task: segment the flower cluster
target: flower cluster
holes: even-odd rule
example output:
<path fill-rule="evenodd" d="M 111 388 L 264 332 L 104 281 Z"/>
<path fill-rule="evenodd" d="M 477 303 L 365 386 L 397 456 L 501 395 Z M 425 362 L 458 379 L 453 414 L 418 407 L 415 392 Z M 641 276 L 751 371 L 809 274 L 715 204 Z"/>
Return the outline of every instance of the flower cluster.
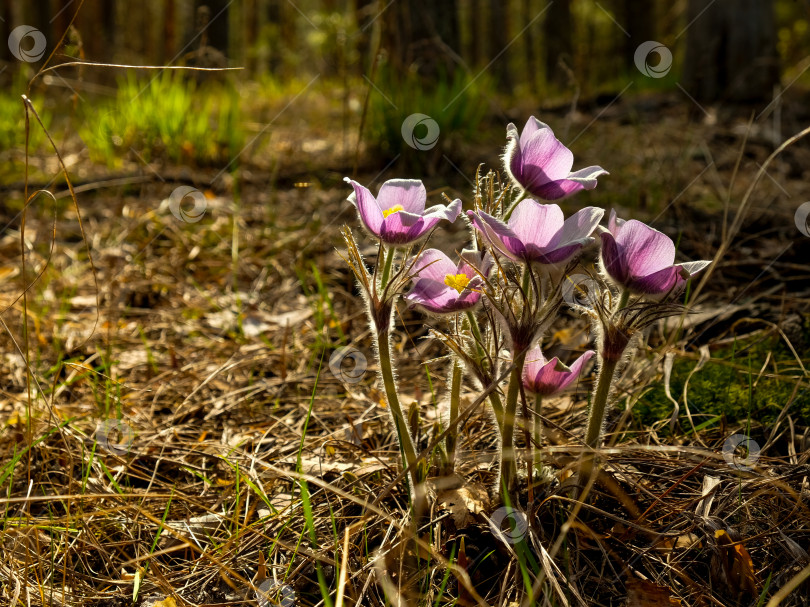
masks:
<path fill-rule="evenodd" d="M 708 265 L 707 261 L 676 263 L 676 248 L 670 237 L 637 220 L 620 220 L 612 210 L 605 228 L 601 226 L 605 210 L 587 206 L 566 217 L 555 201 L 584 190 L 592 190 L 606 171 L 597 165 L 572 172 L 574 154 L 556 138 L 550 127 L 531 116 L 520 134 L 513 124 L 508 125 L 504 169 L 510 180 L 504 185 L 494 172 L 478 176 L 472 206 L 463 213 L 460 199 L 426 209 L 426 189 L 420 180 L 395 179 L 383 183 L 375 197 L 365 186 L 346 178 L 353 190 L 348 200 L 356 206 L 362 226 L 379 245 L 374 271 L 368 270 L 349 229 L 343 231 L 349 247 L 349 262 L 363 290 L 377 345 L 381 378 L 409 477 L 414 504 L 420 499 L 420 488 L 431 465 L 418 456 L 413 438 L 399 402 L 389 341 L 393 312 L 400 295 L 412 306 L 439 320 L 432 334 L 443 341 L 451 354 L 449 391 L 450 413 L 442 434 L 444 440 L 439 469 L 452 473 L 460 417 L 459 396 L 465 378 L 483 391 L 492 409 L 501 439 L 499 491 L 514 500 L 517 476 L 514 432 L 522 413 L 528 443 L 534 443 L 534 465 L 527 468 L 541 473 L 542 401 L 575 384 L 594 358 L 597 376 L 584 442 L 591 448 L 600 447 L 602 427 L 618 365 L 627 358 L 637 335 L 653 322 L 680 309 L 674 302 L 690 278 Z M 591 317 L 595 350 L 587 350 L 567 365 L 557 356 L 547 359 L 543 351 L 544 333 L 566 303 Z M 599 292 L 588 294 L 589 307 L 563 297 L 564 289 L 585 249 L 599 247 Z M 454 223 L 461 215 L 469 232 L 469 245 L 454 258 L 437 248 L 426 248 L 424 244 L 441 222 Z M 526 401 L 526 394 L 534 395 L 533 411 Z"/>

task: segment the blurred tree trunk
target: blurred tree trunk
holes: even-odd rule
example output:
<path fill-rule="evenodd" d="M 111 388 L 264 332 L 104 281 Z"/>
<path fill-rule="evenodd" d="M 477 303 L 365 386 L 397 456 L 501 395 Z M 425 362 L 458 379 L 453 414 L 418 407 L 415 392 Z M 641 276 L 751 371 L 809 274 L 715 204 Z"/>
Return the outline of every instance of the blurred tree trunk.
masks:
<path fill-rule="evenodd" d="M 487 45 L 488 33 L 486 14 L 486 0 L 471 0 L 472 6 L 471 34 L 472 36 L 472 63 L 478 68 L 483 68 L 487 63 Z"/>
<path fill-rule="evenodd" d="M 533 90 L 537 81 L 537 61 L 535 45 L 534 26 L 530 26 L 523 34 L 524 39 L 525 65 L 524 75 L 522 79 Z M 533 11 L 532 0 L 522 0 L 521 3 L 522 14 L 521 23 L 527 25 L 531 23 L 535 18 L 537 14 Z"/>
<path fill-rule="evenodd" d="M 774 91 L 774 87 L 779 81 L 779 63 L 776 48 L 776 29 L 772 0 L 689 0 L 687 19 L 688 26 L 686 56 L 683 77 L 684 85 L 691 95 L 700 101 L 722 101 L 752 102 L 770 100 Z"/>
<path fill-rule="evenodd" d="M 4 44 L 1 41 L 7 41 L 11 32 L 12 15 L 11 10 L 11 0 L 6 0 L 0 7 L 0 61 L 11 61 L 12 57 L 8 43 Z"/>
<path fill-rule="evenodd" d="M 512 76 L 510 71 L 509 58 L 511 54 L 506 50 L 510 43 L 509 26 L 509 2 L 502 0 L 491 0 L 490 5 L 490 18 L 489 23 L 491 27 L 488 38 L 491 42 L 486 63 L 494 62 L 492 71 L 498 84 L 506 89 L 510 89 L 512 82 Z"/>
<path fill-rule="evenodd" d="M 459 61 L 458 8 L 456 0 L 402 0 L 389 5 L 383 15 L 385 22 L 385 32 L 383 36 L 383 43 L 389 54 L 390 61 L 397 71 L 415 71 L 423 80 L 425 84 L 435 83 L 439 77 L 451 77 Z"/>
<path fill-rule="evenodd" d="M 562 67 L 561 61 L 573 68 L 573 48 L 572 33 L 571 0 L 553 0 L 546 10 L 543 28 L 543 32 L 545 51 L 545 64 L 547 81 L 562 85 L 568 84 L 568 72 Z"/>
<path fill-rule="evenodd" d="M 437 42 L 448 51 L 458 55 L 460 50 L 459 45 L 458 0 L 421 0 L 425 26 L 432 35 L 438 37 Z"/>
<path fill-rule="evenodd" d="M 257 47 L 259 31 L 259 21 L 258 0 L 246 0 L 244 9 L 245 19 L 244 45 L 246 56 L 245 66 L 251 74 L 256 74 L 258 56 L 257 53 L 258 49 Z"/>
<path fill-rule="evenodd" d="M 207 6 L 210 10 L 210 20 L 205 31 L 206 41 L 208 45 L 224 53 L 229 52 L 229 8 L 231 4 L 231 0 L 198 0 L 196 4 L 198 11 L 201 6 Z"/>
<path fill-rule="evenodd" d="M 48 42 L 48 49 L 45 54 L 49 54 L 52 47 L 56 42 L 54 29 L 52 26 L 51 21 L 53 17 L 50 10 L 50 0 L 29 0 L 29 5 L 33 12 L 33 20 L 29 23 L 45 35 Z M 64 31 L 64 27 L 59 33 L 59 36 Z M 1 44 L 7 41 L 0 41 Z"/>
<path fill-rule="evenodd" d="M 162 64 L 173 59 L 177 51 L 177 33 L 176 22 L 177 18 L 175 0 L 166 0 L 164 6 L 164 26 L 162 50 L 162 56 L 158 59 Z"/>
<path fill-rule="evenodd" d="M 111 56 L 111 41 L 110 32 L 105 29 L 105 3 L 85 3 L 74 22 L 79 34 L 83 48 L 85 59 L 92 61 L 108 61 Z M 55 44 L 62 35 L 72 18 L 75 11 L 70 2 L 62 2 L 67 7 L 60 14 L 60 19 L 53 43 Z M 151 35 L 151 31 L 141 33 L 148 39 Z M 138 9 L 142 11 L 148 10 L 145 3 Z M 71 35 L 65 38 L 66 43 L 71 43 Z M 61 23 L 64 16 L 64 25 Z"/>
<path fill-rule="evenodd" d="M 656 14 L 654 2 L 639 3 L 638 0 L 621 0 L 617 13 L 617 22 L 627 31 L 621 36 L 622 42 L 620 48 L 623 64 L 629 70 L 635 70 L 634 55 L 638 46 L 647 41 L 656 40 Z"/>
<path fill-rule="evenodd" d="M 373 36 L 373 24 L 378 11 L 376 0 L 356 0 L 355 5 L 355 20 L 358 30 L 356 40 L 356 48 L 359 58 L 357 70 L 361 75 L 369 72 L 373 61 L 372 53 L 376 50 L 371 47 Z"/>

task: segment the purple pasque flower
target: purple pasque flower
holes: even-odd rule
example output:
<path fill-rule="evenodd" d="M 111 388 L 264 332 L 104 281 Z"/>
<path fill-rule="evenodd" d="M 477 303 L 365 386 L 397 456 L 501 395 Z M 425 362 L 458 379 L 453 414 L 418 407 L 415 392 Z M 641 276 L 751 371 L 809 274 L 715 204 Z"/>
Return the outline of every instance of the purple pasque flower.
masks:
<path fill-rule="evenodd" d="M 601 259 L 604 270 L 617 284 L 633 293 L 659 296 L 683 287 L 687 279 L 699 272 L 709 265 L 711 261 L 699 261 L 675 264 L 675 246 L 671 238 L 638 220 L 625 221 L 617 218 L 614 209 L 610 214 L 607 231 L 603 227 L 600 234 L 602 242 Z"/>
<path fill-rule="evenodd" d="M 467 310 L 475 306 L 481 298 L 481 293 L 477 290 L 483 282 L 479 273 L 485 276 L 491 266 L 491 257 L 475 251 L 462 251 L 462 258 L 457 265 L 444 253 L 435 249 L 427 249 L 421 253 L 413 266 L 415 283 L 411 291 L 405 295 L 405 299 L 431 313 L 438 314 L 447 314 Z"/>
<path fill-rule="evenodd" d="M 539 346 L 527 352 L 522 375 L 522 380 L 525 390 L 543 396 L 551 396 L 560 392 L 574 382 L 582 371 L 584 365 L 594 356 L 595 352 L 591 350 L 585 352 L 569 367 L 563 364 L 557 357 L 547 360 L 543 355 Z"/>
<path fill-rule="evenodd" d="M 551 128 L 532 116 L 528 120 L 519 136 L 516 126 L 511 123 L 507 126 L 507 136 L 508 142 L 504 158 L 505 169 L 515 183 L 531 194 L 545 200 L 557 200 L 584 189 L 590 190 L 596 187 L 598 177 L 609 173 L 598 166 L 591 166 L 572 173 L 573 153 L 556 138 Z"/>
<path fill-rule="evenodd" d="M 385 244 L 396 246 L 408 245 L 417 241 L 424 236 L 441 220 L 455 221 L 461 210 L 461 202 L 458 198 L 448 205 L 436 205 L 425 211 L 426 189 L 420 180 L 392 179 L 382 184 L 376 199 L 368 189 L 347 177 L 343 179 L 352 186 L 355 191 L 347 199 L 357 207 L 361 221 L 368 231 Z"/>
<path fill-rule="evenodd" d="M 494 248 L 513 260 L 546 264 L 560 264 L 566 262 L 585 245 L 593 241 L 591 234 L 603 217 L 605 210 L 595 207 L 585 207 L 565 220 L 562 210 L 555 204 L 544 205 L 528 198 L 520 202 L 514 210 L 507 224 L 486 213 L 467 211 L 475 228 L 479 230 Z"/>

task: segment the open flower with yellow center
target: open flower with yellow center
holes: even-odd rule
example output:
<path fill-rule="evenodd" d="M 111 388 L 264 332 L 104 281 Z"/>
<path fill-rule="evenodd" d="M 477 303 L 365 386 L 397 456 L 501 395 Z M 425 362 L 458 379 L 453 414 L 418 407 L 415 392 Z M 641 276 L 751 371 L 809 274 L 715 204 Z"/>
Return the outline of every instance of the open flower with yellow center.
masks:
<path fill-rule="evenodd" d="M 383 218 L 386 218 L 393 213 L 399 212 L 404 210 L 404 206 L 398 204 L 388 209 L 383 210 L 382 212 Z"/>
<path fill-rule="evenodd" d="M 448 286 L 454 289 L 459 293 L 462 293 L 469 283 L 470 279 L 467 275 L 462 273 L 463 274 L 449 274 L 445 276 L 444 283 Z"/>
<path fill-rule="evenodd" d="M 353 187 L 354 191 L 348 198 L 357 208 L 361 222 L 371 234 L 385 244 L 396 247 L 411 244 L 423 238 L 442 220 L 455 221 L 461 210 L 462 203 L 458 198 L 448 205 L 436 205 L 426 210 L 426 190 L 421 180 L 392 179 L 382 184 L 376 199 L 367 188 L 348 178 L 344 180 Z"/>
<path fill-rule="evenodd" d="M 448 314 L 470 309 L 479 302 L 481 294 L 478 288 L 482 283 L 482 279 L 466 259 L 461 259 L 457 265 L 444 253 L 435 249 L 428 249 L 423 251 L 413 266 L 414 278 L 414 287 L 405 297 L 410 303 L 434 314 Z M 482 263 L 476 263 L 478 270 L 485 275 L 491 261 L 488 256 L 485 260 L 481 260 L 481 254 L 476 252 L 464 253 L 469 260 L 471 254 Z"/>

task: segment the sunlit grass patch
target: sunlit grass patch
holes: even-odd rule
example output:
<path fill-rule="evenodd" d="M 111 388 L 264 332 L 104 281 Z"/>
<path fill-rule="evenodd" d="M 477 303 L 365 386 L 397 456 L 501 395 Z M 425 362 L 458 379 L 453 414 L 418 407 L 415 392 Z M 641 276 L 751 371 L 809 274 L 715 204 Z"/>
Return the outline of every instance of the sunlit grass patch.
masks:
<path fill-rule="evenodd" d="M 765 426 L 772 425 L 785 411 L 801 426 L 810 426 L 810 389 L 803 383 L 800 363 L 780 335 L 765 330 L 733 340 L 711 351 L 711 358 L 701 369 L 695 370 L 698 359 L 679 357 L 674 362 L 670 385 L 672 396 L 681 403 L 679 426 L 683 432 L 693 432 L 683 406 L 685 392 L 689 411 L 698 429 L 719 427 L 726 423 L 752 423 Z M 670 418 L 674 404 L 667 398 L 663 384 L 657 384 L 645 393 L 634 407 L 634 415 L 644 427 Z M 806 367 L 809 361 L 799 347 L 800 362 Z M 806 320 L 802 339 L 807 340 L 810 334 Z"/>
<path fill-rule="evenodd" d="M 24 149 L 26 141 L 25 116 L 24 106 L 21 97 L 26 90 L 26 82 L 20 72 L 14 79 L 11 87 L 0 89 L 0 166 L 5 164 L 1 157 L 8 153 L 17 153 Z M 28 148 L 31 153 L 43 150 L 46 141 L 45 134 L 32 118 L 28 142 Z M 44 99 L 38 94 L 34 94 L 32 99 L 46 128 L 50 128 L 53 121 L 53 116 L 50 109 L 45 106 Z M 0 172 L 0 179 L 5 179 L 4 175 Z"/>
<path fill-rule="evenodd" d="M 417 154 L 430 151 L 451 154 L 458 146 L 481 141 L 483 134 L 482 125 L 492 93 L 491 79 L 484 74 L 476 79 L 460 70 L 451 77 L 441 77 L 435 85 L 428 86 L 415 74 L 398 75 L 393 69 L 383 69 L 370 91 L 370 95 L 365 139 L 371 148 L 392 158 L 399 154 L 411 159 L 410 165 L 416 165 Z M 420 113 L 424 118 L 413 119 L 411 124 L 406 123 L 407 118 Z"/>
<path fill-rule="evenodd" d="M 240 97 L 234 85 L 228 82 L 206 82 L 199 84 L 189 75 L 168 71 L 143 77 L 130 71 L 119 82 L 119 87 L 114 100 L 99 107 L 93 105 L 83 108 L 87 115 L 79 134 L 89 149 L 93 160 L 111 165 L 117 165 L 123 157 L 134 152 L 145 161 L 160 160 L 206 165 L 217 164 L 231 160 L 242 148 L 245 136 L 240 121 Z"/>

